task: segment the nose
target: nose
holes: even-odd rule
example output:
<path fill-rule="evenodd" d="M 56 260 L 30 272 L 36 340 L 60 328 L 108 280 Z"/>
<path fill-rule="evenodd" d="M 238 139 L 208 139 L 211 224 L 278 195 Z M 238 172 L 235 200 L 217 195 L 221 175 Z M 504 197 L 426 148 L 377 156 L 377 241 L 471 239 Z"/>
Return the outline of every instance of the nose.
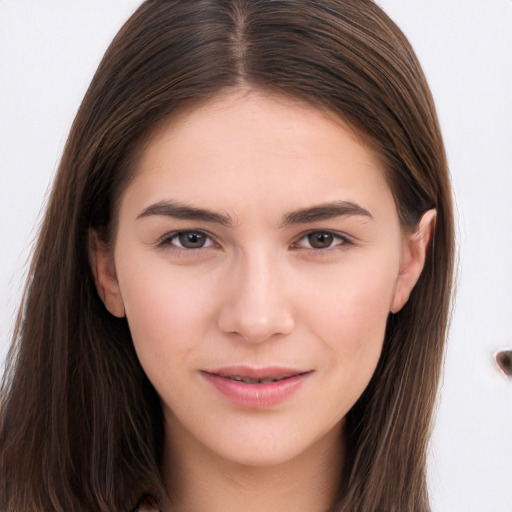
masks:
<path fill-rule="evenodd" d="M 286 282 L 285 270 L 282 263 L 275 255 L 267 254 L 261 249 L 240 256 L 230 270 L 228 292 L 225 297 L 218 318 L 218 328 L 226 333 L 238 335 L 247 342 L 256 344 L 261 343 L 277 335 L 285 335 L 291 333 L 295 324 L 290 302 L 286 298 L 289 291 Z"/>

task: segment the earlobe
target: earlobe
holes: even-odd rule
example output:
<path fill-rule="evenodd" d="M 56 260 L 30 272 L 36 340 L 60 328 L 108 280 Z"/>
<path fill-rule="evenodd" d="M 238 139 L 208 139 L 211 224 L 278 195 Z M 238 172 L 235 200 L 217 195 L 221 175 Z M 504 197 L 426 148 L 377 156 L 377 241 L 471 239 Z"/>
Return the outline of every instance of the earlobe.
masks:
<path fill-rule="evenodd" d="M 91 230 L 89 233 L 89 258 L 98 294 L 102 300 L 107 310 L 116 317 L 121 318 L 125 316 L 125 309 L 116 274 L 114 260 L 111 248 L 102 239 L 97 231 Z"/>
<path fill-rule="evenodd" d="M 402 256 L 400 267 L 400 271 L 397 279 L 390 309 L 391 313 L 396 313 L 400 311 L 408 301 L 410 295 L 420 276 L 424 266 L 428 248 L 434 234 L 436 217 L 436 209 L 430 209 L 423 214 L 415 231 L 409 235 L 404 236 Z"/>

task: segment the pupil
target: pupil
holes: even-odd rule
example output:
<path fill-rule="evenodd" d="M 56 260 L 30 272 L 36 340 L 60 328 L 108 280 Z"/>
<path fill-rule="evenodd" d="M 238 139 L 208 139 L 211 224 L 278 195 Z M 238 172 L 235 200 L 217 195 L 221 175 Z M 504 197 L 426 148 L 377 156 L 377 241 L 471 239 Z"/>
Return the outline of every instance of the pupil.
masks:
<path fill-rule="evenodd" d="M 180 243 L 183 247 L 190 248 L 199 248 L 203 246 L 205 242 L 205 235 L 201 233 L 191 232 L 189 233 L 181 233 L 179 236 Z"/>
<path fill-rule="evenodd" d="M 333 240 L 333 235 L 328 232 L 323 232 L 319 233 L 315 233 L 308 235 L 310 245 L 314 248 L 327 248 L 332 244 Z"/>

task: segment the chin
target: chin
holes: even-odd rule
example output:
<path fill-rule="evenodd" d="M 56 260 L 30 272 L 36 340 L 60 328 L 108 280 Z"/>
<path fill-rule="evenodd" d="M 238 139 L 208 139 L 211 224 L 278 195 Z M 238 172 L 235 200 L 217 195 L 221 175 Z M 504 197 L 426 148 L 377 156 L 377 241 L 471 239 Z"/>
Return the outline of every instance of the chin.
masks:
<path fill-rule="evenodd" d="M 268 468 L 274 466 L 279 466 L 293 461 L 303 453 L 303 450 L 290 447 L 281 447 L 277 450 L 268 448 L 268 446 L 262 445 L 260 446 L 253 446 L 240 450 L 223 452 L 218 454 L 224 459 L 234 464 L 251 468 Z"/>
<path fill-rule="evenodd" d="M 222 460 L 226 463 L 249 468 L 267 468 L 295 463 L 301 460 L 305 463 L 313 453 L 324 452 L 326 457 L 334 455 L 333 447 L 341 444 L 342 421 L 328 428 L 309 429 L 303 423 L 300 427 L 296 422 L 289 422 L 269 421 L 259 417 L 255 423 L 250 420 L 236 424 L 215 425 L 210 425 L 209 431 L 198 431 L 194 440 L 190 439 L 197 447 L 201 445 L 206 448 L 215 459 Z"/>

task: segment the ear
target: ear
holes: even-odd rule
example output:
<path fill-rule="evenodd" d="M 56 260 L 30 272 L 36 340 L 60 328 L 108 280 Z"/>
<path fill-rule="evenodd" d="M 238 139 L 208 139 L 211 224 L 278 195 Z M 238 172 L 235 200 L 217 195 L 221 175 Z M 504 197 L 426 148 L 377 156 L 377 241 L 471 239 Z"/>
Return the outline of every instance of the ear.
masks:
<path fill-rule="evenodd" d="M 113 253 L 109 245 L 100 234 L 97 230 L 90 230 L 89 235 L 89 258 L 95 281 L 97 291 L 107 310 L 116 317 L 121 318 L 125 316 L 125 309 L 116 274 Z"/>
<path fill-rule="evenodd" d="M 402 255 L 399 274 L 396 283 L 390 310 L 393 314 L 400 311 L 408 301 L 410 294 L 420 276 L 424 266 L 427 251 L 429 244 L 433 237 L 437 211 L 434 209 L 430 209 L 423 214 L 414 233 L 404 235 L 402 250 Z"/>

